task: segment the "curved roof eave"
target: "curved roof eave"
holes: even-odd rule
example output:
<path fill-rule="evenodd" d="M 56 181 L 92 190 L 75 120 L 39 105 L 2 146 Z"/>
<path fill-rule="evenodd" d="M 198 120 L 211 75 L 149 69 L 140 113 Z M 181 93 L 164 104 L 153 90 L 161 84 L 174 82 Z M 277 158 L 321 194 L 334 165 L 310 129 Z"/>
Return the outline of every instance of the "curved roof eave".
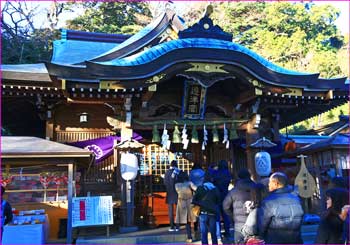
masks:
<path fill-rule="evenodd" d="M 124 57 L 144 47 L 160 35 L 170 24 L 174 24 L 174 29 L 181 30 L 185 27 L 181 26 L 181 21 L 177 21 L 175 12 L 169 9 L 165 9 L 167 10 L 153 22 L 148 25 L 140 31 L 119 45 L 113 49 L 105 53 L 91 59 L 88 61 L 97 62 L 102 62 Z"/>
<path fill-rule="evenodd" d="M 55 63 L 50 62 L 46 62 L 45 65 L 48 71 L 49 71 L 49 75 L 58 77 L 61 79 L 68 79 L 73 80 L 73 78 L 78 78 L 81 80 L 96 80 L 96 77 L 92 76 L 88 71 L 88 70 L 85 65 L 70 65 Z"/>
<path fill-rule="evenodd" d="M 272 63 L 248 49 L 240 45 L 230 42 L 212 39 L 194 38 L 183 39 L 175 40 L 157 45 L 150 49 L 122 59 L 117 59 L 107 62 L 86 62 L 89 71 L 95 75 L 107 77 L 120 80 L 140 79 L 149 77 L 163 70 L 176 63 L 185 62 L 206 62 L 219 63 L 239 66 L 263 81 L 275 85 L 280 85 L 325 90 L 335 88 L 344 89 L 345 78 L 329 79 L 318 79 L 319 74 L 302 73 L 285 69 Z"/>

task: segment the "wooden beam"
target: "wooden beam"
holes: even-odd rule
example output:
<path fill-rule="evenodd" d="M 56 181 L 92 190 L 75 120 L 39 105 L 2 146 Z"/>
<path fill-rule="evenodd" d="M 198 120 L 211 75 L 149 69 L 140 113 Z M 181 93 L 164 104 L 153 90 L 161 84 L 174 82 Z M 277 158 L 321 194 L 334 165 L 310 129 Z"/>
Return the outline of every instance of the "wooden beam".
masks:
<path fill-rule="evenodd" d="M 235 97 L 233 101 L 233 105 L 242 104 L 250 101 L 257 97 L 255 93 L 255 90 L 249 90 L 247 91 L 242 93 L 241 92 L 239 96 Z"/>
<path fill-rule="evenodd" d="M 90 98 L 84 99 L 86 100 L 79 99 L 73 98 L 75 99 L 69 98 L 67 98 L 67 102 L 73 104 L 103 104 L 107 103 L 120 104 L 122 105 L 124 103 L 124 99 L 122 98 L 101 98 L 98 100 L 97 100 L 94 98 L 88 99 Z"/>

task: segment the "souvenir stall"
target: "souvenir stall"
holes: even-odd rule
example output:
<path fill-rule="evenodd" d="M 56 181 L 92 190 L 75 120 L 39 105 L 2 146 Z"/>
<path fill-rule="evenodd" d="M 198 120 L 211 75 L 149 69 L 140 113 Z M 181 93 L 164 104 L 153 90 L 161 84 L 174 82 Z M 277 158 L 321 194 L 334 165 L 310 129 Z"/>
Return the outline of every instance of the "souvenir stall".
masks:
<path fill-rule="evenodd" d="M 305 155 L 305 166 L 312 175 L 316 182 L 316 190 L 313 194 L 313 205 L 317 211 L 323 210 L 323 206 L 318 207 L 318 203 L 325 203 L 324 196 L 324 192 L 329 188 L 330 180 L 336 176 L 341 176 L 345 178 L 349 178 L 350 164 L 349 147 L 350 137 L 349 133 L 340 133 L 335 135 L 292 151 L 284 154 L 284 157 L 289 158 L 294 158 L 301 154 Z"/>
<path fill-rule="evenodd" d="M 5 197 L 12 206 L 14 217 L 13 222 L 4 227 L 3 244 L 44 244 L 48 240 L 53 239 L 57 239 L 60 219 L 67 219 L 67 224 L 66 231 L 67 243 L 71 243 L 72 239 L 71 214 L 71 206 L 72 196 L 76 196 L 80 178 L 78 173 L 83 173 L 91 163 L 91 153 L 87 150 L 82 149 L 34 137 L 21 137 L 9 136 L 7 137 L 2 137 L 1 171 L 2 177 L 2 184 L 6 189 Z"/>

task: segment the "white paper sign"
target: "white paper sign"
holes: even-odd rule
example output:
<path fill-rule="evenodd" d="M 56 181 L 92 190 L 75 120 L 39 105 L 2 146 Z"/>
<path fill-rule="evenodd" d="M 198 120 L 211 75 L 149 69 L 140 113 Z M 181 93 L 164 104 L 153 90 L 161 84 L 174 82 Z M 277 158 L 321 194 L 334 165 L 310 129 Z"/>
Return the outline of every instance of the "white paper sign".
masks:
<path fill-rule="evenodd" d="M 77 197 L 72 199 L 72 227 L 86 226 L 107 225 L 113 224 L 113 209 L 112 196 L 97 196 L 95 197 Z"/>

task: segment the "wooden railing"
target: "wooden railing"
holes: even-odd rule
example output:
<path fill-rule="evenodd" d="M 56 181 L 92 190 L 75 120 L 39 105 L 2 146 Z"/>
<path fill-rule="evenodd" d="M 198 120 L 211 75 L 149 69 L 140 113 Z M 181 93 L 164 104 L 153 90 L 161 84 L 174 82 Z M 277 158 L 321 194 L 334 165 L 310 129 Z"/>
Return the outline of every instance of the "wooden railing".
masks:
<path fill-rule="evenodd" d="M 56 141 L 59 142 L 67 143 L 72 142 L 81 141 L 99 138 L 108 136 L 113 135 L 116 133 L 112 131 L 107 129 L 94 129 L 88 130 L 77 128 L 71 128 L 64 130 L 56 129 Z"/>

